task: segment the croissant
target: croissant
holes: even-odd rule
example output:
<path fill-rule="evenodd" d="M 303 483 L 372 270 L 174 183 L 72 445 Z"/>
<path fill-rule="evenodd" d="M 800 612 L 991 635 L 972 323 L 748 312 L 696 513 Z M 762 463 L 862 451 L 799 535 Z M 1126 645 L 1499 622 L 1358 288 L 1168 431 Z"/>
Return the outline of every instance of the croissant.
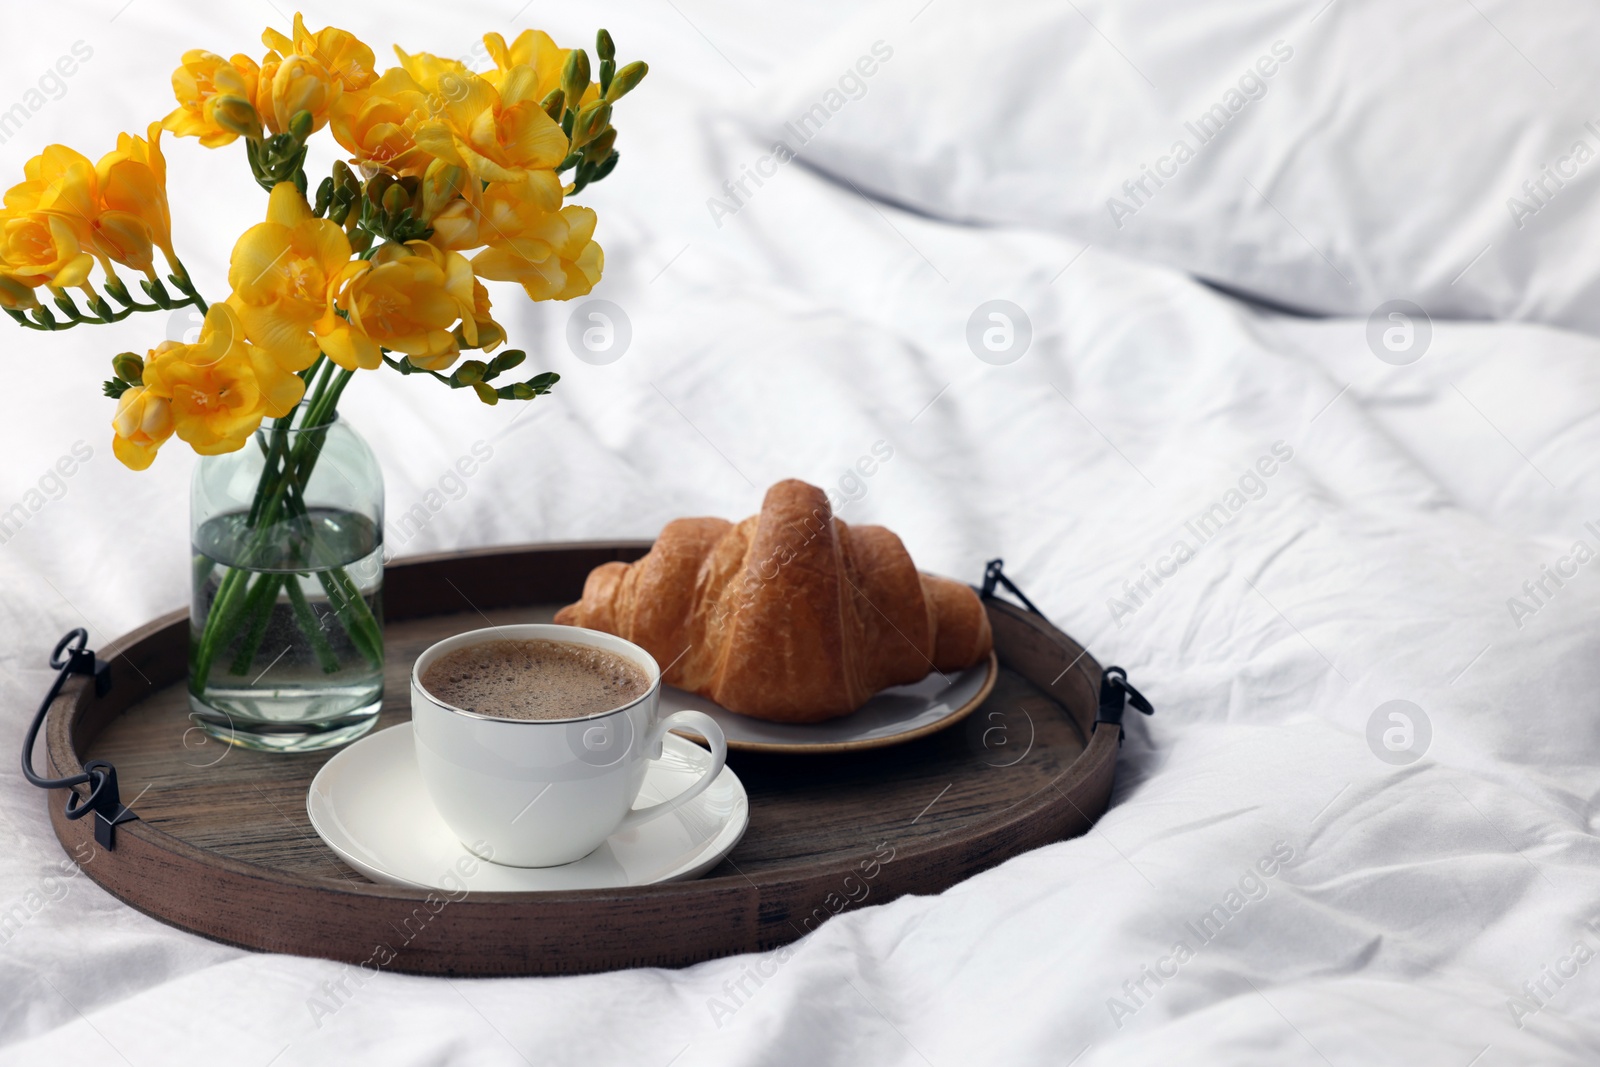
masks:
<path fill-rule="evenodd" d="M 950 672 L 972 667 L 990 656 L 992 634 L 986 611 L 972 588 L 948 579 L 919 573 L 898 536 L 881 526 L 850 526 L 834 518 L 825 491 L 797 480 L 785 480 L 768 489 L 760 513 L 735 524 L 716 518 L 685 518 L 668 523 L 648 554 L 635 563 L 606 562 L 589 573 L 581 600 L 560 610 L 554 621 L 608 632 L 640 644 L 662 665 L 664 682 L 703 695 L 731 711 L 778 722 L 815 722 L 852 713 L 881 688 L 918 681 L 931 671 Z"/>

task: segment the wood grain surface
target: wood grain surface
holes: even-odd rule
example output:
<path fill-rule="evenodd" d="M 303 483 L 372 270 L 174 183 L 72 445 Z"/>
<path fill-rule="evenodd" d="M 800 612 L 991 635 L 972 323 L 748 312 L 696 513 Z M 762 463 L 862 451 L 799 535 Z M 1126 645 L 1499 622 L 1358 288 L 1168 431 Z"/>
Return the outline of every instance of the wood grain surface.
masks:
<path fill-rule="evenodd" d="M 315 836 L 304 807 L 310 781 L 332 753 L 270 754 L 222 746 L 191 725 L 183 683 L 188 621 L 182 613 L 159 619 L 100 652 L 113 661 L 114 688 L 102 699 L 74 680 L 51 710 L 47 747 L 57 774 L 75 773 L 86 758 L 110 759 L 117 767 L 122 796 L 141 818 L 119 827 L 115 851 L 96 850 L 88 821 L 70 823 L 61 815 L 62 791 L 51 795 L 51 814 L 59 839 L 95 880 L 132 906 L 184 929 L 254 949 L 325 957 L 382 969 L 431 974 L 488 975 L 571 973 L 640 965 L 678 966 L 724 954 L 770 948 L 798 938 L 838 912 L 909 893 L 933 893 L 1021 851 L 1085 831 L 1107 805 L 1118 748 L 1115 729 L 1091 733 L 1101 668 L 1080 647 L 1042 620 L 1000 601 L 988 602 L 1002 669 L 993 693 L 969 718 L 940 733 L 892 748 L 825 756 L 730 752 L 729 761 L 751 797 L 750 829 L 730 856 L 701 880 L 640 888 L 549 893 L 434 893 L 376 885 L 345 865 Z M 638 558 L 648 544 L 521 547 L 429 558 L 391 566 L 386 576 L 386 701 L 377 729 L 408 719 L 409 664 L 430 643 L 463 630 L 514 622 L 547 621 L 557 607 L 576 597 L 590 568 L 605 560 Z"/>

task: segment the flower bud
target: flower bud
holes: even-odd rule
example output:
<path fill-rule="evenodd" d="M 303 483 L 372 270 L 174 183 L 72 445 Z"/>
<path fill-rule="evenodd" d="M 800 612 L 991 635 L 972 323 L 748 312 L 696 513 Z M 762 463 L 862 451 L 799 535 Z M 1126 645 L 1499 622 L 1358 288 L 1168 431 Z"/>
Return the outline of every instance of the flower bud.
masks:
<path fill-rule="evenodd" d="M 597 54 L 602 61 L 609 60 L 614 60 L 615 56 L 614 40 L 606 29 L 602 28 L 597 32 Z"/>
<path fill-rule="evenodd" d="M 579 147 L 588 143 L 607 127 L 611 113 L 611 106 L 606 100 L 595 100 L 586 105 L 580 110 L 574 123 L 571 140 L 574 147 Z"/>
<path fill-rule="evenodd" d="M 314 118 L 310 110 L 300 110 L 294 114 L 289 123 L 289 133 L 297 140 L 303 142 L 312 134 Z"/>
<path fill-rule="evenodd" d="M 382 195 L 382 205 L 386 213 L 392 216 L 397 216 L 409 206 L 410 202 L 405 190 L 400 184 L 396 183 L 388 186 Z"/>
<path fill-rule="evenodd" d="M 636 61 L 625 66 L 617 73 L 605 95 L 607 100 L 614 101 L 625 95 L 637 86 L 643 79 L 649 70 L 647 64 L 641 61 Z"/>
<path fill-rule="evenodd" d="M 427 167 L 420 186 L 421 200 L 419 219 L 429 224 L 460 194 L 466 180 L 466 172 L 463 168 L 435 158 Z"/>
<path fill-rule="evenodd" d="M 589 61 L 586 52 L 580 49 L 576 49 L 569 53 L 563 72 L 561 87 L 570 106 L 577 107 L 589 85 L 590 71 Z"/>
<path fill-rule="evenodd" d="M 215 125 L 228 132 L 254 140 L 260 140 L 263 132 L 261 118 L 253 104 L 245 97 L 228 94 L 218 96 L 210 102 L 211 120 Z"/>
<path fill-rule="evenodd" d="M 375 205 L 382 206 L 383 198 L 387 190 L 395 181 L 394 176 L 385 172 L 380 172 L 370 177 L 365 186 L 365 195 Z"/>
<path fill-rule="evenodd" d="M 463 325 L 457 325 L 452 332 L 461 350 L 479 349 L 489 351 L 504 343 L 508 338 L 502 326 L 491 319 L 476 320 L 476 339 L 469 338 Z M 500 369 L 496 360 L 496 370 Z"/>
<path fill-rule="evenodd" d="M 519 350 L 509 350 L 502 353 L 493 360 L 492 367 L 495 375 L 513 369 L 525 361 L 526 357 L 525 351 Z"/>
<path fill-rule="evenodd" d="M 592 161 L 603 160 L 612 150 L 615 143 L 617 130 L 613 127 L 607 129 L 597 138 L 585 146 L 583 154 L 588 159 Z"/>
<path fill-rule="evenodd" d="M 551 91 L 541 102 L 541 107 L 553 121 L 560 122 L 565 109 L 565 93 L 558 88 Z"/>
<path fill-rule="evenodd" d="M 143 385 L 142 379 L 144 364 L 143 358 L 132 352 L 123 352 L 113 357 L 112 364 L 113 371 L 117 378 L 134 386 Z"/>
<path fill-rule="evenodd" d="M 360 188 L 360 181 L 348 165 L 342 160 L 336 160 L 332 167 L 332 177 L 335 191 Z"/>

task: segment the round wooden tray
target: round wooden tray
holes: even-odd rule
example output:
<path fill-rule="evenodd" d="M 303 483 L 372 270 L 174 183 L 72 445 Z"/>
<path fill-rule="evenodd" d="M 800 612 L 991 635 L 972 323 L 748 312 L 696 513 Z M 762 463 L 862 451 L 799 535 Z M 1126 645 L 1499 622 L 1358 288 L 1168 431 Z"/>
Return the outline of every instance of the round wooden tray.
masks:
<path fill-rule="evenodd" d="M 188 619 L 183 611 L 160 618 L 99 651 L 111 663 L 112 687 L 97 699 L 87 678 L 73 678 L 50 710 L 46 747 L 55 775 L 77 774 L 89 758 L 114 762 L 123 799 L 140 817 L 117 827 L 112 851 L 96 846 L 91 819 L 67 821 L 64 790 L 51 791 L 49 809 L 58 839 L 94 880 L 129 905 L 180 928 L 251 949 L 319 957 L 411 973 L 484 976 L 573 973 L 637 966 L 680 966 L 723 955 L 768 949 L 797 939 L 839 911 L 912 893 L 934 893 L 1023 851 L 1086 831 L 1107 806 L 1118 748 L 1117 729 L 1093 730 L 1101 668 L 1079 645 L 1041 619 L 998 599 L 988 601 L 1002 671 L 987 702 L 951 729 L 892 748 L 828 756 L 730 753 L 729 761 L 749 792 L 752 820 L 742 842 L 717 868 L 698 880 L 636 888 L 543 893 L 434 893 L 372 884 L 340 861 L 313 833 L 304 806 L 309 783 L 330 754 L 271 755 L 209 743 L 188 720 L 184 684 Z M 387 695 L 378 728 L 409 719 L 407 671 L 415 656 L 440 637 L 480 626 L 547 619 L 558 606 L 578 598 L 589 569 L 609 560 L 636 560 L 650 545 L 633 542 L 505 548 L 425 558 L 390 566 L 386 574 Z"/>

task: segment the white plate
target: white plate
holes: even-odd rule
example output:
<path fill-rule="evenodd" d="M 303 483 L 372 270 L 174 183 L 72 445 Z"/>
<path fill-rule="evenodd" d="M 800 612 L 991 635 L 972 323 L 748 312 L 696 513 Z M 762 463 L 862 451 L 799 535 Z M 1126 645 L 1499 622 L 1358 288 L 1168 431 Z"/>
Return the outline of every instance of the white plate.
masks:
<path fill-rule="evenodd" d="M 817 723 L 799 724 L 770 722 L 734 713 L 701 696 L 668 686 L 662 686 L 660 703 L 662 714 L 681 709 L 696 709 L 711 715 L 723 730 L 729 749 L 807 754 L 860 750 L 902 743 L 930 734 L 960 721 L 988 697 L 998 675 L 998 660 L 993 652 L 987 661 L 967 670 L 944 676 L 935 671 L 917 683 L 884 689 L 853 714 Z"/>
<path fill-rule="evenodd" d="M 583 859 L 554 868 L 517 868 L 486 862 L 471 854 L 444 823 L 431 804 L 416 764 L 412 726 L 407 722 L 367 736 L 339 752 L 317 773 L 308 793 L 307 810 L 316 833 L 347 863 L 376 882 L 407 887 L 458 889 L 463 882 L 469 892 L 516 892 L 626 887 L 693 878 L 708 871 L 733 849 L 749 824 L 749 807 L 746 792 L 734 772 L 726 767 L 708 789 L 682 808 L 615 835 Z M 652 761 L 636 807 L 667 800 L 689 787 L 707 765 L 710 754 L 692 742 L 670 734 L 663 741 L 663 759 Z"/>

